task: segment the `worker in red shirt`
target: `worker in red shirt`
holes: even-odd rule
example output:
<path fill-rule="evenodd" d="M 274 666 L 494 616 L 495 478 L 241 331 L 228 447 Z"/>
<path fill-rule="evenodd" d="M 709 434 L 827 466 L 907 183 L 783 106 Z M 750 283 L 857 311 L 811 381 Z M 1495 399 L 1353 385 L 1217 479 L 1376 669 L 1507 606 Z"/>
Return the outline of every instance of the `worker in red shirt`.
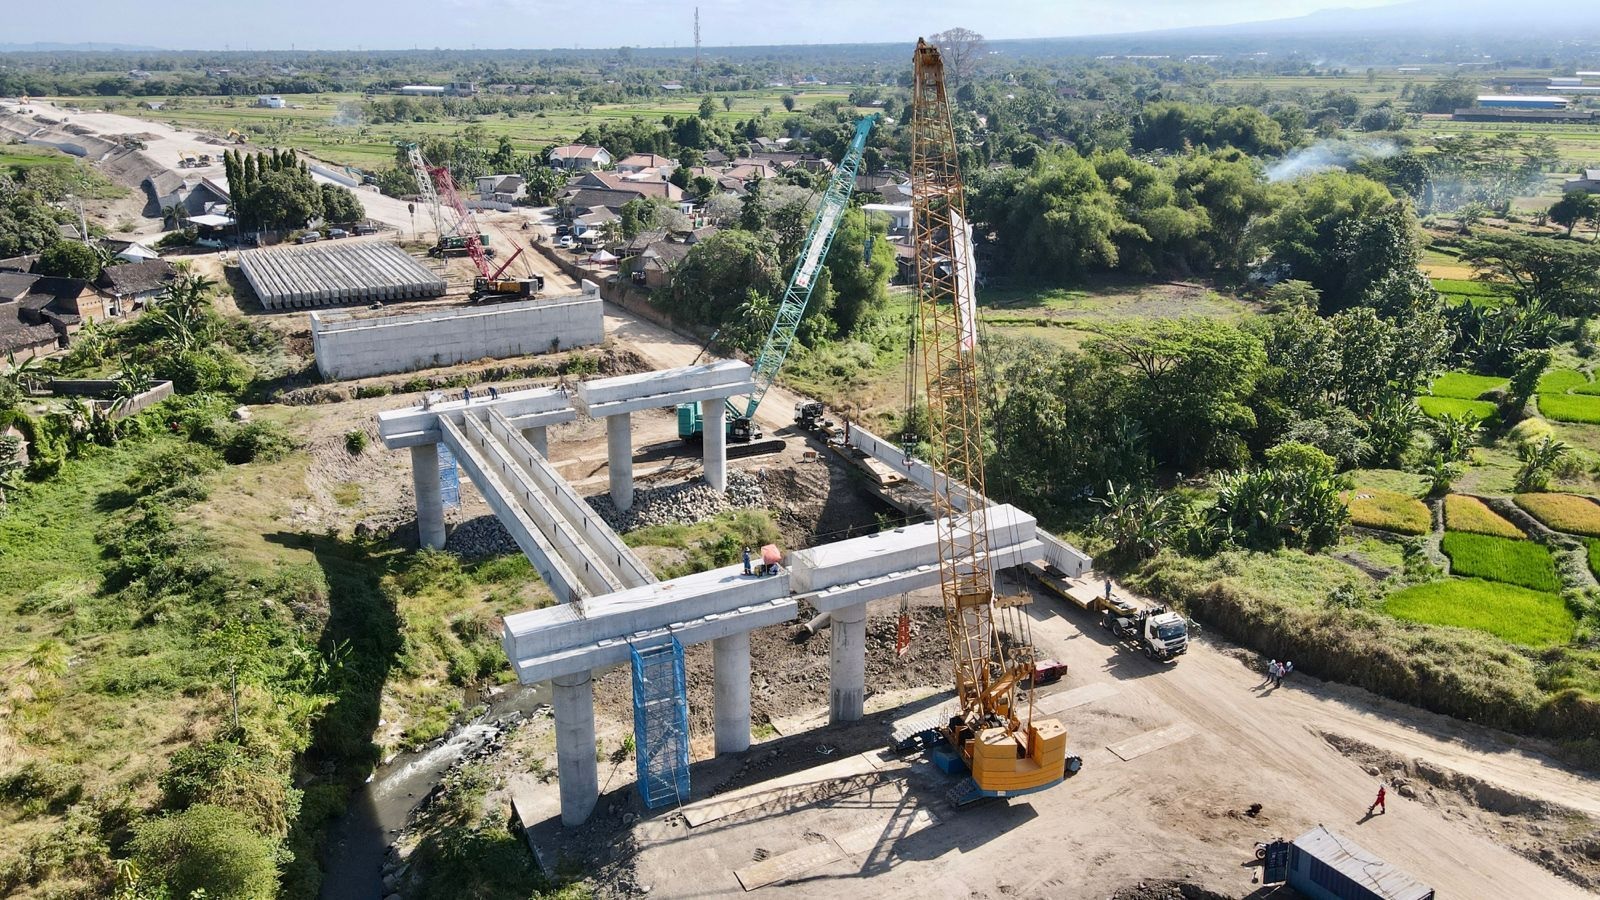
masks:
<path fill-rule="evenodd" d="M 1369 808 L 1368 815 L 1373 815 L 1375 810 L 1382 810 L 1386 815 L 1385 797 L 1386 799 L 1386 786 L 1380 785 L 1375 801 Z"/>

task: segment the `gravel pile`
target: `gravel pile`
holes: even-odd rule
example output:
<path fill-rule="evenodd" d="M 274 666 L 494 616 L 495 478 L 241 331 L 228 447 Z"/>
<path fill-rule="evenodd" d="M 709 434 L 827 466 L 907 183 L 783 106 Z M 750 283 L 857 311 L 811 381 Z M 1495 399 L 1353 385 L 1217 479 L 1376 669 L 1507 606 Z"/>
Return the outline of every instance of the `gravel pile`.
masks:
<path fill-rule="evenodd" d="M 710 518 L 725 510 L 764 507 L 767 500 L 761 477 L 741 472 L 729 472 L 727 493 L 719 494 L 701 481 L 635 490 L 633 508 L 626 513 L 618 513 L 607 493 L 587 498 L 589 504 L 613 530 L 621 533 L 645 527 L 668 524 L 690 524 Z M 520 552 L 518 545 L 493 514 L 475 517 L 456 525 L 447 537 L 445 549 L 466 560 Z"/>
<path fill-rule="evenodd" d="M 652 488 L 636 489 L 632 508 L 625 513 L 617 511 L 607 493 L 587 498 L 588 502 L 611 528 L 620 533 L 658 525 L 691 524 L 711 518 L 724 510 L 761 507 L 767 504 L 762 481 L 757 475 L 741 472 L 729 472 L 727 493 L 720 494 L 702 482 L 689 482 Z"/>
<path fill-rule="evenodd" d="M 465 559 L 474 559 L 520 552 L 520 548 L 494 514 L 475 517 L 455 526 L 446 540 L 445 549 Z"/>

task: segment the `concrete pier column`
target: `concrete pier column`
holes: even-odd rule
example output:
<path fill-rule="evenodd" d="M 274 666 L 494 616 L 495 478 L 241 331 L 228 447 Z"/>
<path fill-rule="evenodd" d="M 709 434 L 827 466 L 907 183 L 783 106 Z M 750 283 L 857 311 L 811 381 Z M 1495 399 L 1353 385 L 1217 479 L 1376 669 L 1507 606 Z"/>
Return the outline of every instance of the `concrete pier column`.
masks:
<path fill-rule="evenodd" d="M 748 631 L 713 640 L 715 691 L 714 729 L 716 754 L 743 752 L 751 745 L 751 726 L 750 709 L 751 675 L 750 640 Z"/>
<path fill-rule="evenodd" d="M 610 495 L 617 509 L 624 512 L 632 507 L 634 489 L 632 467 L 631 422 L 630 415 L 626 413 L 607 416 L 608 464 Z"/>
<path fill-rule="evenodd" d="M 865 639 L 866 603 L 837 609 L 831 615 L 830 678 L 830 723 L 852 722 L 861 719 L 864 713 Z"/>
<path fill-rule="evenodd" d="M 429 443 L 410 447 L 417 512 L 417 523 L 420 548 L 441 550 L 445 544 L 445 529 L 439 472 L 438 445 Z"/>
<path fill-rule="evenodd" d="M 553 703 L 555 720 L 559 791 L 562 824 L 569 827 L 580 825 L 588 819 L 598 800 L 598 787 L 593 696 L 593 685 L 590 672 L 584 672 L 553 678 Z"/>
<path fill-rule="evenodd" d="M 523 436 L 541 456 L 548 458 L 547 426 L 535 426 L 522 430 Z"/>
<path fill-rule="evenodd" d="M 726 490 L 726 400 L 713 398 L 700 401 L 703 426 L 703 464 L 705 481 L 716 491 Z"/>

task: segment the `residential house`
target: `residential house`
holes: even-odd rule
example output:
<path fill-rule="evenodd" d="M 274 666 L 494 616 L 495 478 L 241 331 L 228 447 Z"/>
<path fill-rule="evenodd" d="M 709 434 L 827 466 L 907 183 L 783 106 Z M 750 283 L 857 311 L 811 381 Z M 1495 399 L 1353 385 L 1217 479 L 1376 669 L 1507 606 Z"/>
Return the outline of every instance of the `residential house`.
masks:
<path fill-rule="evenodd" d="M 146 260 L 159 258 L 159 254 L 148 246 L 134 242 L 105 238 L 96 242 L 115 258 L 127 262 L 142 262 Z M 2 267 L 4 261 L 0 261 Z"/>
<path fill-rule="evenodd" d="M 593 188 L 581 188 L 570 191 L 558 199 L 558 205 L 564 217 L 575 220 L 583 216 L 603 210 L 618 214 L 625 204 L 639 198 L 639 194 L 629 191 L 616 191 Z"/>
<path fill-rule="evenodd" d="M 722 166 L 728 164 L 730 161 L 729 157 L 721 151 L 716 149 L 711 149 L 704 152 L 703 157 L 705 164 L 709 166 Z"/>
<path fill-rule="evenodd" d="M 652 243 L 632 261 L 630 271 L 642 277 L 643 286 L 652 289 L 664 287 L 670 284 L 672 270 L 688 255 L 690 249 L 688 245 L 668 240 L 659 240 Z"/>
<path fill-rule="evenodd" d="M 103 301 L 84 280 L 0 272 L 0 355 L 13 354 L 20 359 L 43 355 L 65 346 L 70 332 L 78 330 L 83 320 L 80 309 L 93 314 Z"/>
<path fill-rule="evenodd" d="M 28 273 L 39 258 L 39 254 L 32 254 L 15 257 L 0 259 L 0 273 L 11 272 Z"/>
<path fill-rule="evenodd" d="M 127 315 L 149 305 L 150 301 L 159 296 L 176 277 L 176 270 L 167 260 L 155 259 L 104 268 L 95 285 L 109 298 L 105 315 L 116 316 Z"/>
<path fill-rule="evenodd" d="M 652 153 L 635 153 L 616 163 L 616 171 L 628 175 L 639 175 L 644 174 L 657 176 L 663 180 L 667 179 L 677 167 L 677 163 L 670 158 Z"/>
<path fill-rule="evenodd" d="M 753 162 L 745 161 L 731 167 L 723 173 L 723 177 L 735 179 L 741 183 L 759 179 L 777 178 L 780 173 L 776 167 L 763 162 Z"/>
<path fill-rule="evenodd" d="M 257 97 L 255 105 L 260 108 L 278 109 L 282 109 L 286 107 L 286 102 L 281 96 L 275 95 L 262 95 Z"/>
<path fill-rule="evenodd" d="M 1581 191 L 1592 194 L 1600 194 L 1600 168 L 1585 169 L 1578 178 L 1564 182 L 1563 191 Z"/>
<path fill-rule="evenodd" d="M 613 160 L 611 154 L 602 147 L 575 144 L 556 147 L 550 151 L 549 160 L 551 166 L 574 171 L 589 171 L 610 166 Z"/>
<path fill-rule="evenodd" d="M 172 171 L 165 171 L 145 179 L 144 185 L 154 209 L 147 207 L 148 213 L 154 217 L 162 216 L 170 208 L 176 207 L 182 217 L 206 214 L 227 207 L 230 202 L 230 197 L 225 183 L 207 177 L 187 175 Z"/>
<path fill-rule="evenodd" d="M 577 190 L 594 189 L 618 192 L 629 192 L 641 197 L 657 197 L 677 203 L 683 199 L 682 190 L 669 182 L 605 172 L 596 172 L 592 171 L 585 174 L 577 183 Z"/>
<path fill-rule="evenodd" d="M 502 174 L 481 176 L 476 179 L 477 191 L 481 199 L 488 201 L 514 203 L 526 194 L 525 181 L 521 174 Z"/>
<path fill-rule="evenodd" d="M 888 231 L 891 235 L 898 234 L 908 234 L 911 229 L 912 208 L 910 204 L 892 204 L 868 203 L 861 206 L 865 212 L 886 215 L 890 222 Z"/>

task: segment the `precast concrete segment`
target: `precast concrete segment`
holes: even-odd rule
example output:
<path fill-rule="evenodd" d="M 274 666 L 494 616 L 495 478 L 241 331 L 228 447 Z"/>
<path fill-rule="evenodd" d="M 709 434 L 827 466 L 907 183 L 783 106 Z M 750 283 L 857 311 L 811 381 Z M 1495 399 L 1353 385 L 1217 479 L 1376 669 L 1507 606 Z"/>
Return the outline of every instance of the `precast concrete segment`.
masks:
<path fill-rule="evenodd" d="M 271 310 L 387 300 L 418 299 L 442 296 L 448 286 L 443 278 L 427 269 L 395 245 L 380 242 L 362 241 L 284 247 L 243 251 L 240 255 L 240 268 L 265 308 Z"/>
<path fill-rule="evenodd" d="M 794 552 L 789 561 L 796 591 L 804 593 L 938 564 L 938 541 L 936 525 L 930 522 L 908 526 Z M 1034 518 L 1009 504 L 989 507 L 985 519 L 990 548 L 1004 547 L 1035 540 L 1036 525 Z M 966 528 L 967 518 L 960 515 L 955 523 L 958 530 Z"/>
<path fill-rule="evenodd" d="M 716 491 L 725 491 L 727 482 L 726 467 L 726 429 L 724 424 L 726 401 L 719 399 L 705 399 L 700 402 L 702 420 L 704 424 L 702 440 L 704 480 Z"/>
<path fill-rule="evenodd" d="M 745 576 L 740 564 L 587 600 L 581 611 L 559 606 L 506 616 L 501 643 L 522 683 L 535 683 L 561 673 L 627 663 L 627 641 L 644 642 L 672 633 L 685 646 L 766 625 L 793 620 L 801 597 L 825 612 L 862 604 L 940 583 L 940 573 L 936 562 L 895 571 L 879 566 L 875 573 L 810 593 L 791 593 L 792 572 L 767 577 Z M 1036 539 L 990 547 L 991 560 L 1001 568 L 1041 559 L 1045 548 Z M 925 538 L 931 543 L 934 537 L 930 529 Z"/>
<path fill-rule="evenodd" d="M 751 741 L 750 693 L 751 689 L 750 633 L 746 631 L 713 640 L 714 682 L 714 725 L 715 749 L 718 754 L 741 752 L 749 748 Z"/>
<path fill-rule="evenodd" d="M 504 416 L 491 409 L 484 420 L 489 432 L 504 450 L 524 471 L 543 495 L 544 502 L 569 524 L 588 548 L 591 558 L 612 572 L 622 587 L 633 588 L 655 583 L 658 579 L 599 515 L 555 470 L 553 466 L 540 454 Z"/>
<path fill-rule="evenodd" d="M 602 563 L 584 537 L 572 524 L 553 510 L 548 498 L 534 481 L 526 469 L 515 460 L 506 447 L 494 438 L 484 423 L 475 416 L 467 416 L 460 430 L 471 448 L 481 455 L 473 461 L 477 466 L 490 472 L 495 480 L 490 489 L 506 490 L 505 500 L 521 509 L 536 526 L 548 545 L 552 547 L 589 594 L 602 595 L 628 587 L 607 565 Z"/>
<path fill-rule="evenodd" d="M 735 615 L 746 608 L 757 609 L 779 601 L 791 601 L 788 573 L 762 577 L 745 575 L 738 564 L 588 599 L 581 609 L 559 605 L 505 616 L 502 637 L 508 658 L 514 662 L 535 660 L 608 641 L 618 642 L 625 660 L 626 647 L 623 637 L 711 617 Z"/>
<path fill-rule="evenodd" d="M 577 415 L 566 392 L 555 388 L 531 388 L 499 392 L 498 398 L 493 399 L 480 392 L 470 400 L 452 399 L 425 406 L 419 405 L 379 413 L 379 434 L 386 447 L 393 449 L 440 441 L 439 420 L 445 419 L 459 426 L 468 412 L 480 414 L 492 409 L 502 414 L 514 426 L 520 429 L 539 427 L 573 421 Z"/>
<path fill-rule="evenodd" d="M 830 643 L 830 695 L 829 708 L 830 724 L 861 720 L 864 712 L 865 652 L 865 633 L 866 603 L 854 604 L 833 610 Z"/>
<path fill-rule="evenodd" d="M 447 420 L 442 420 L 440 426 L 444 441 L 509 533 L 548 585 L 563 608 L 570 608 L 570 602 L 585 597 L 581 581 L 562 559 L 560 555 L 539 530 L 522 506 L 512 500 L 513 494 L 493 473 L 458 428 Z"/>
<path fill-rule="evenodd" d="M 317 358 L 318 370 L 327 379 L 359 378 L 462 363 L 485 358 L 506 358 L 595 345 L 604 341 L 603 303 L 598 294 L 539 299 L 460 308 L 435 309 L 413 314 L 375 317 L 318 317 L 313 320 L 314 344 L 322 349 Z"/>
<path fill-rule="evenodd" d="M 747 394 L 754 390 L 750 365 L 735 361 L 720 361 L 710 364 L 663 370 L 593 380 L 581 383 L 576 387 L 576 401 L 579 408 L 592 417 L 597 418 L 631 412 L 666 407 L 713 398 L 725 400 L 732 396 Z"/>
<path fill-rule="evenodd" d="M 850 445 L 905 476 L 912 482 L 928 490 L 935 490 L 935 485 L 946 486 L 953 485 L 956 489 L 952 494 L 952 502 L 957 508 L 966 509 L 968 498 L 974 495 L 958 482 L 951 482 L 945 476 L 922 461 L 907 456 L 900 445 L 889 442 L 852 423 L 849 427 L 847 439 Z M 1045 560 L 1071 577 L 1080 577 L 1092 567 L 1092 558 L 1049 533 L 1039 530 L 1036 535 L 1045 548 Z"/>
<path fill-rule="evenodd" d="M 625 512 L 631 508 L 634 488 L 632 464 L 631 419 L 629 413 L 624 412 L 610 415 L 606 420 L 608 455 L 608 476 L 610 496 L 616 509 Z"/>
<path fill-rule="evenodd" d="M 598 799 L 598 778 L 592 678 L 590 672 L 584 671 L 554 678 L 552 704 L 554 708 L 559 790 L 562 824 L 569 827 L 583 824 L 592 813 Z"/>
<path fill-rule="evenodd" d="M 547 426 L 533 426 L 522 429 L 522 436 L 541 457 L 548 457 L 548 441 Z"/>
<path fill-rule="evenodd" d="M 416 497 L 417 523 L 420 548 L 442 550 L 446 539 L 441 490 L 437 444 L 421 444 L 410 447 L 414 492 Z"/>

